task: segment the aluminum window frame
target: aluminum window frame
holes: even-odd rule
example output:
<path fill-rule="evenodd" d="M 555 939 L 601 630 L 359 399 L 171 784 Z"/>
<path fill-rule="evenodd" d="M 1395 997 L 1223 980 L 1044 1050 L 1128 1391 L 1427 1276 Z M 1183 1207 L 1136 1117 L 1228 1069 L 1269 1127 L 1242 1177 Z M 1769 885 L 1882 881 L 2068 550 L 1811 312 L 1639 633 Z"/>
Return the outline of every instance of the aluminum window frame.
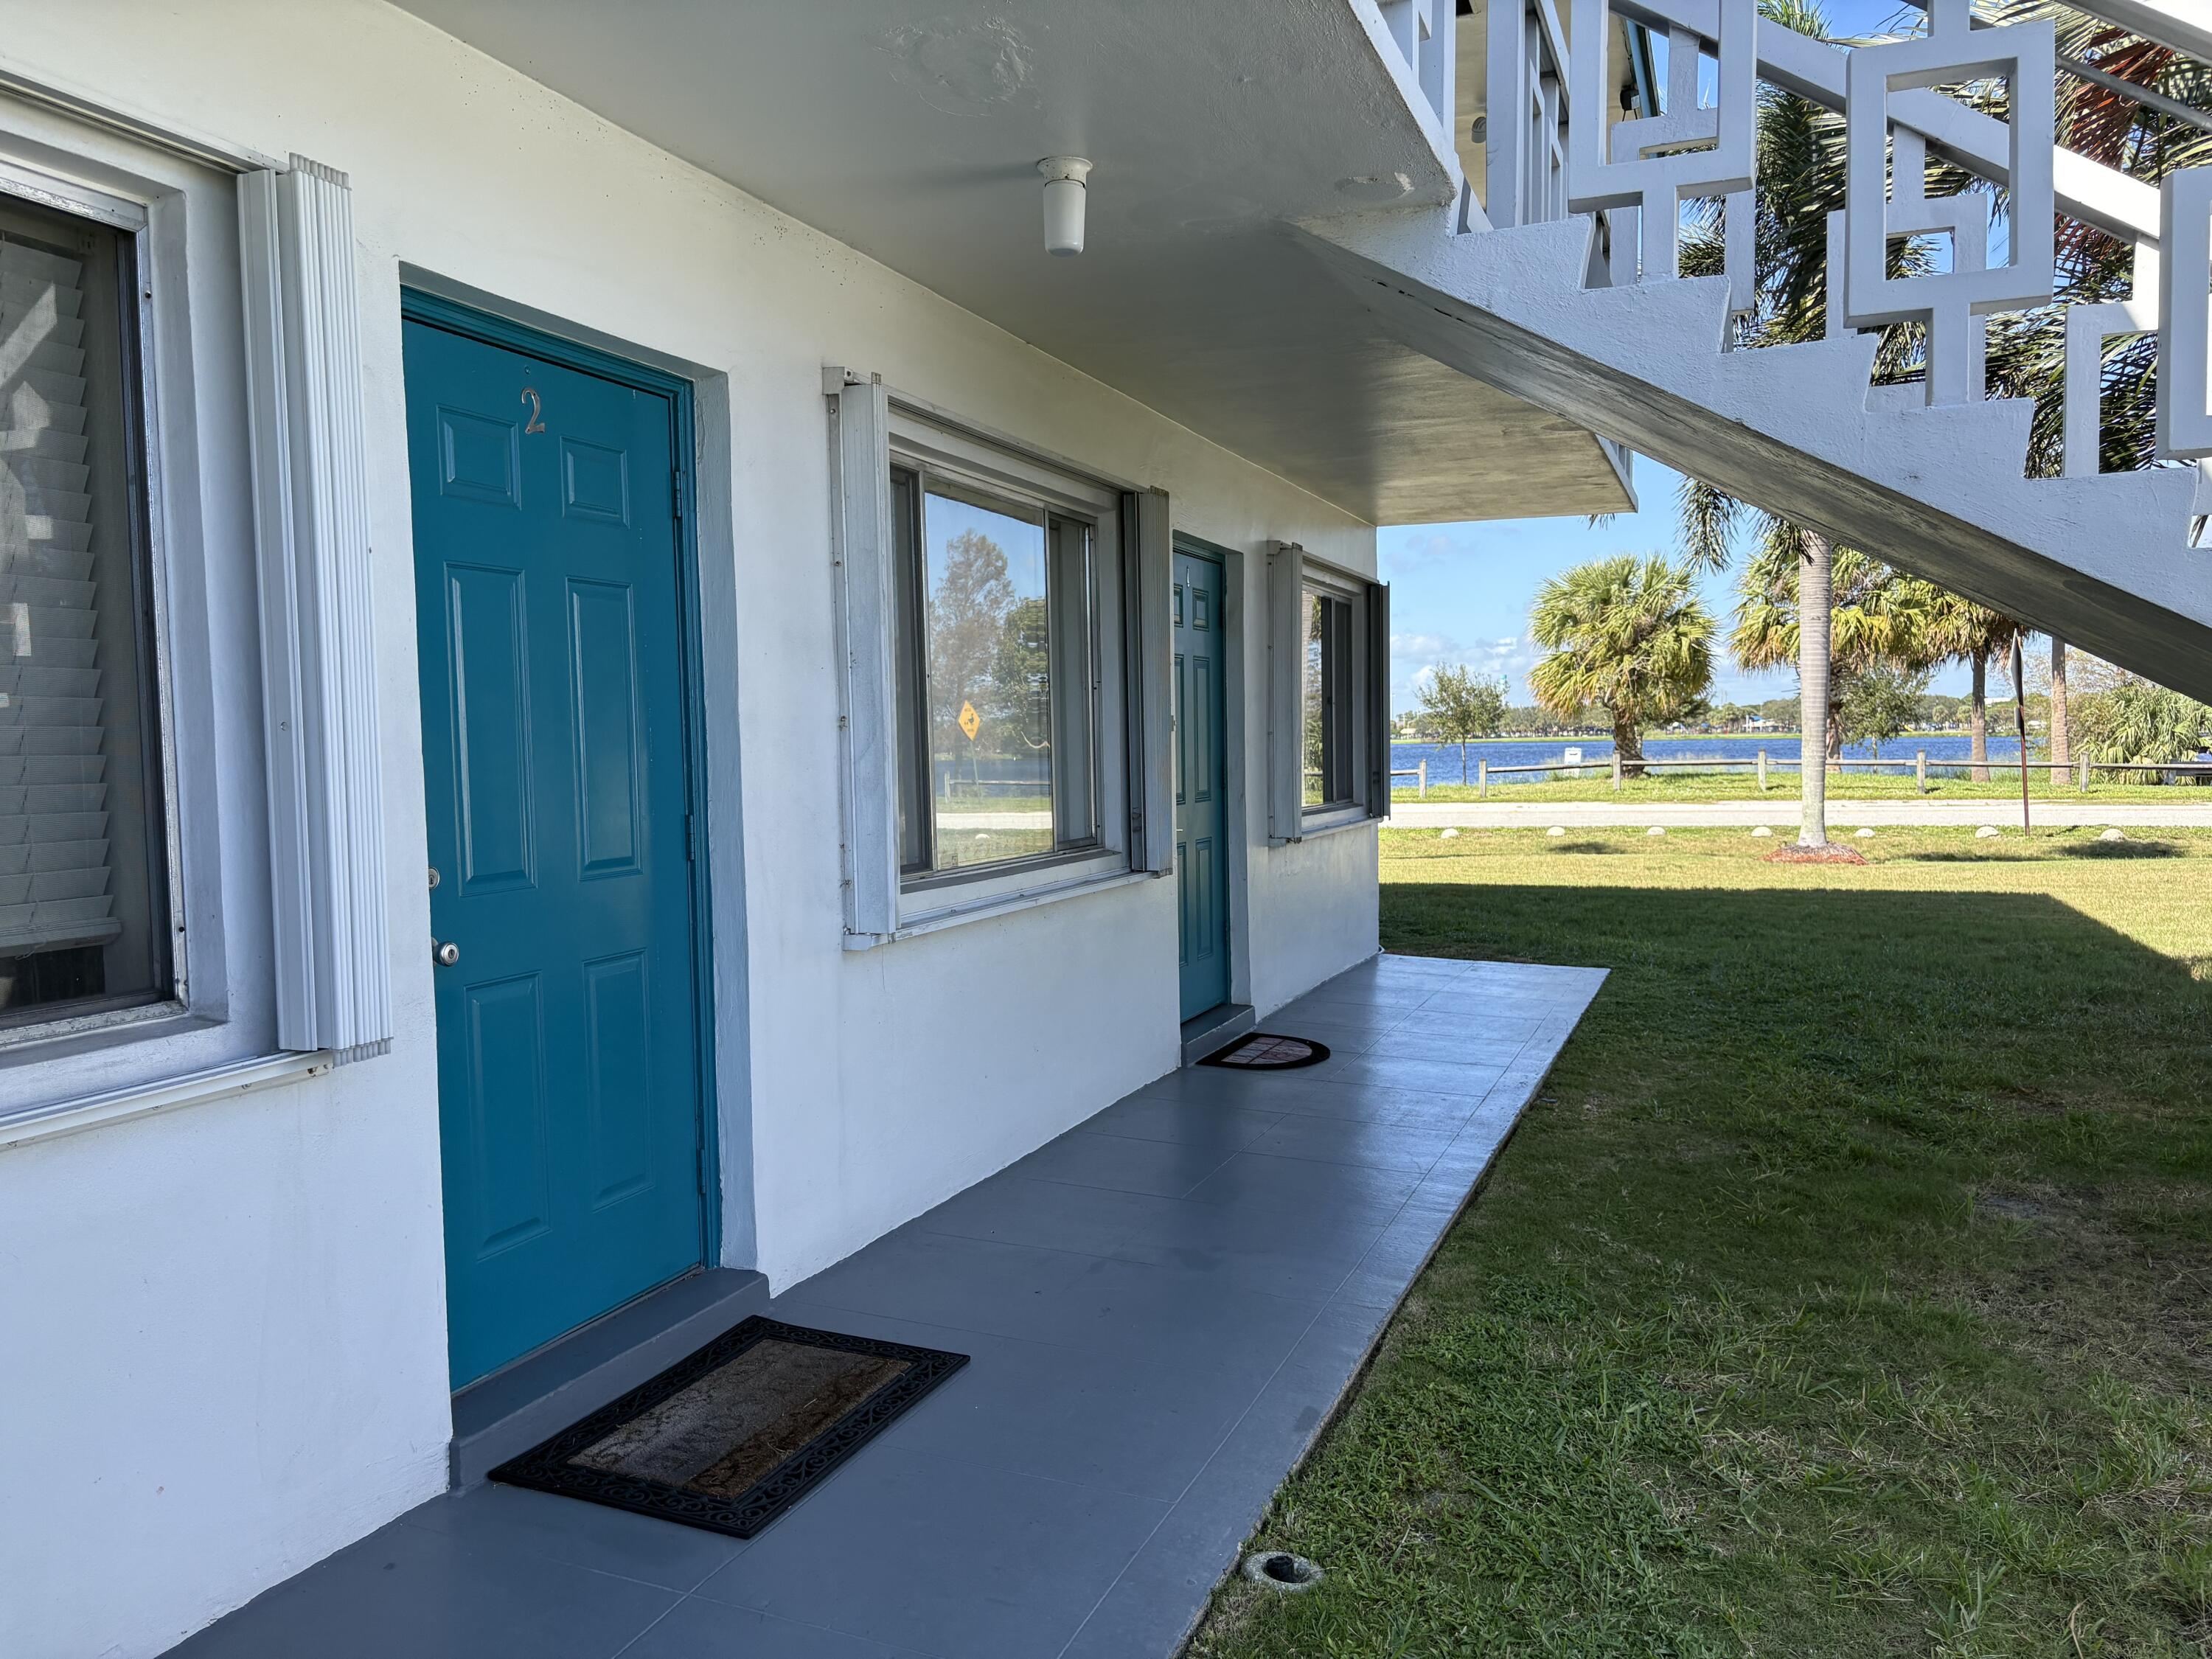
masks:
<path fill-rule="evenodd" d="M 1033 867 L 1091 857 L 1106 847 L 1106 829 L 1097 811 L 1101 780 L 1099 618 L 1103 606 L 1100 562 L 1095 556 L 1104 527 L 1095 514 L 1030 498 L 941 463 L 921 460 L 894 441 L 890 468 L 895 520 L 907 518 L 907 543 L 896 552 L 902 605 L 895 614 L 894 655 L 898 661 L 897 740 L 903 750 L 897 770 L 901 787 L 914 791 L 913 803 L 934 796 L 928 631 L 921 617 L 927 602 L 927 504 L 932 495 L 1035 524 L 1043 536 L 1051 688 L 1049 717 L 1054 737 L 1052 780 L 1054 846 L 1050 851 L 943 869 L 934 866 L 934 827 L 901 797 L 901 875 L 902 887 L 910 890 L 972 881 L 1014 866 Z M 1059 738 L 1064 712 L 1058 676 L 1066 647 L 1053 613 L 1066 595 L 1058 589 L 1056 531 L 1068 523 L 1084 526 L 1087 535 L 1083 614 L 1084 653 L 1083 700 L 1090 717 L 1082 783 L 1091 807 L 1088 834 L 1063 836 Z M 912 492 L 910 519 L 899 507 L 902 488 Z"/>
<path fill-rule="evenodd" d="M 1293 732 L 1299 781 L 1299 834 L 1302 838 L 1326 830 L 1368 821 L 1372 816 L 1362 782 L 1369 775 L 1372 699 L 1378 695 L 1370 642 L 1369 612 L 1374 584 L 1367 579 L 1307 557 L 1302 561 L 1295 612 L 1298 627 L 1296 646 L 1299 665 L 1299 720 Z M 1303 687 L 1305 597 L 1311 592 L 1343 605 L 1339 719 L 1345 752 L 1341 757 L 1346 793 L 1340 798 L 1310 805 L 1304 800 Z"/>
<path fill-rule="evenodd" d="M 182 794 L 177 746 L 177 704 L 170 523 L 175 511 L 163 486 L 167 472 L 161 420 L 171 374 L 157 362 L 156 296 L 178 279 L 155 251 L 156 214 L 167 195 L 153 179 L 142 181 L 140 190 L 125 193 L 32 164 L 0 129 L 0 196 L 99 224 L 116 233 L 125 252 L 115 280 L 130 287 L 119 319 L 130 367 L 121 389 L 127 404 L 122 414 L 130 473 L 124 486 L 130 514 L 134 592 L 131 601 L 143 632 L 142 696 L 154 729 L 152 781 L 155 797 L 146 839 L 160 848 L 161 901 L 149 911 L 148 924 L 167 930 L 159 952 L 166 963 L 166 991 L 118 1006 L 0 1023 L 0 1069 L 17 1058 L 174 1028 L 193 1016 L 194 941 L 204 931 L 191 922 L 187 898 Z"/>
<path fill-rule="evenodd" d="M 944 928 L 1172 873 L 1173 861 L 1168 591 L 1172 524 L 1168 495 L 1014 438 L 887 386 L 881 376 L 830 363 L 822 369 L 831 488 L 829 503 L 839 717 L 840 861 L 843 949 L 861 951 Z M 890 468 L 895 451 L 908 461 L 932 461 L 1019 495 L 1031 495 L 1092 525 L 1094 723 L 1097 852 L 979 866 L 951 881 L 901 879 L 908 856 L 900 828 L 897 687 L 915 672 L 896 648 L 898 577 Z"/>
<path fill-rule="evenodd" d="M 926 532 L 926 501 L 933 477 L 951 484 L 954 495 L 1036 510 L 1046 536 L 1048 569 L 1054 562 L 1051 543 L 1054 519 L 1080 521 L 1089 528 L 1090 778 L 1094 832 L 1087 840 L 1043 853 L 948 870 L 907 868 L 910 848 L 902 846 L 897 918 L 902 930 L 961 915 L 977 908 L 1127 873 L 1130 866 L 1126 830 L 1129 781 L 1109 759 L 1125 751 L 1119 665 L 1124 653 L 1108 644 L 1127 637 L 1121 564 L 1123 493 L 1104 482 L 945 422 L 936 413 L 893 397 L 890 401 L 889 470 L 915 477 L 915 558 L 926 557 L 918 538 Z M 905 695 L 927 696 L 927 639 L 899 678 Z M 901 781 L 915 783 L 916 753 L 899 757 Z M 918 712 L 915 750 L 927 749 L 927 712 Z M 894 655 L 903 658 L 902 641 L 894 639 Z"/>
<path fill-rule="evenodd" d="M 149 1004 L 12 1027 L 0 1036 L 0 1146 L 14 1146 L 313 1074 L 389 1047 L 390 977 L 367 551 L 360 346 L 349 195 L 343 176 L 295 156 L 289 164 L 11 78 L 0 84 L 0 192 L 106 224 L 131 240 L 135 266 L 137 427 L 154 737 L 163 845 L 168 866 L 169 996 Z M 275 827 L 304 800 L 352 834 L 337 865 L 330 842 L 280 848 Z M 313 604 L 282 639 L 270 629 L 271 595 Z M 327 926 L 319 902 L 347 907 L 343 927 Z"/>

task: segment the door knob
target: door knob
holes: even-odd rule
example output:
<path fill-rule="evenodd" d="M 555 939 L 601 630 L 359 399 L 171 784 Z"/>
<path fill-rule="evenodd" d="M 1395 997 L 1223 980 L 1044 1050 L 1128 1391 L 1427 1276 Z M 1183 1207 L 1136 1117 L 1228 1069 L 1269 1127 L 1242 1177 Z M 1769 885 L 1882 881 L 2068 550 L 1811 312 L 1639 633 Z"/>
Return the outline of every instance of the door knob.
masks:
<path fill-rule="evenodd" d="M 434 940 L 433 954 L 434 962 L 439 965 L 450 967 L 456 964 L 459 959 L 460 953 L 458 945 L 452 942 L 439 943 Z"/>

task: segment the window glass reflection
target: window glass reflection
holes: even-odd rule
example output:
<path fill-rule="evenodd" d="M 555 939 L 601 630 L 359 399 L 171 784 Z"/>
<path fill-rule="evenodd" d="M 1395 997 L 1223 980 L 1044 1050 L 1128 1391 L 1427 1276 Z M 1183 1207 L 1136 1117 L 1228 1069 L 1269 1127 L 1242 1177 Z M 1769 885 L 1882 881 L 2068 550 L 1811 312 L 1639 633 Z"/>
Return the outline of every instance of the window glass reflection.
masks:
<path fill-rule="evenodd" d="M 933 867 L 939 871 L 1048 853 L 1054 848 L 1052 665 L 1046 524 L 1043 514 L 950 491 L 933 479 L 925 498 L 923 515 L 931 805 L 935 831 Z"/>

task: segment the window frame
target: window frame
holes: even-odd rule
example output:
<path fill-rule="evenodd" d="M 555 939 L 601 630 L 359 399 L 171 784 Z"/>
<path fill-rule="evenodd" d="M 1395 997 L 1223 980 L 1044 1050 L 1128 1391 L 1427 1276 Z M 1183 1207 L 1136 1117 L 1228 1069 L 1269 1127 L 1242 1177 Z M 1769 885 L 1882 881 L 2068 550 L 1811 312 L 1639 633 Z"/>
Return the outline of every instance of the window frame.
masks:
<path fill-rule="evenodd" d="M 1167 496 L 982 426 L 915 397 L 894 393 L 879 375 L 829 364 L 822 369 L 831 462 L 830 535 L 838 664 L 841 866 L 844 949 L 860 951 L 944 928 L 1172 873 L 1173 848 L 1170 653 L 1171 520 Z M 896 649 L 897 577 L 891 465 L 894 428 L 908 456 L 917 448 L 1023 495 L 1046 481 L 1045 496 L 1092 520 L 1092 584 L 1100 595 L 1093 631 L 1095 811 L 1099 845 L 1095 855 L 1042 858 L 978 867 L 963 880 L 908 884 L 899 813 L 898 685 L 916 670 Z"/>
<path fill-rule="evenodd" d="M 1304 799 L 1303 671 L 1300 677 L 1299 737 L 1299 806 L 1302 834 L 1367 819 L 1371 814 L 1361 785 L 1369 770 L 1367 705 L 1374 692 L 1367 640 L 1368 591 L 1373 584 L 1308 558 L 1303 561 L 1297 606 L 1301 671 L 1304 664 L 1305 599 L 1310 593 L 1341 607 L 1336 684 L 1326 687 L 1324 696 L 1340 704 L 1334 711 L 1345 750 L 1341 757 L 1345 794 L 1310 805 Z"/>
<path fill-rule="evenodd" d="M 1270 734 L 1269 840 L 1279 846 L 1389 817 L 1389 804 L 1387 729 L 1389 587 L 1357 573 L 1315 559 L 1296 543 L 1275 543 L 1269 553 Z M 1307 596 L 1317 595 L 1344 605 L 1340 671 L 1345 798 L 1310 805 L 1305 801 L 1304 686 Z"/>
<path fill-rule="evenodd" d="M 894 711 L 904 753 L 898 758 L 898 781 L 921 799 L 935 779 L 921 769 L 928 765 L 927 637 L 910 641 L 902 635 L 902 620 L 915 617 L 925 594 L 923 533 L 932 479 L 950 484 L 955 495 L 1039 513 L 1050 568 L 1054 521 L 1070 520 L 1087 525 L 1091 533 L 1088 607 L 1091 724 L 1089 764 L 1093 826 L 1091 836 L 1042 853 L 949 870 L 914 866 L 915 845 L 902 814 L 898 915 L 902 927 L 1033 890 L 1127 872 L 1126 781 L 1108 762 L 1122 749 L 1119 724 L 1109 713 L 1121 700 L 1116 665 L 1121 654 L 1105 647 L 1126 631 L 1121 601 L 1121 492 L 1085 476 L 945 422 L 902 399 L 890 400 L 888 489 L 896 513 L 902 473 L 912 479 L 908 543 L 893 553 L 909 608 L 893 611 L 893 652 L 900 665 L 894 697 L 916 699 L 913 720 L 901 700 Z M 1054 812 L 1057 820 L 1061 799 L 1055 779 Z"/>
<path fill-rule="evenodd" d="M 167 930 L 157 952 L 166 964 L 165 989 L 118 1006 L 91 1008 L 49 1018 L 0 1021 L 0 1067 L 23 1055 L 171 1027 L 191 1016 L 194 973 L 185 869 L 185 830 L 176 744 L 177 720 L 168 504 L 163 500 L 164 447 L 159 423 L 167 379 L 156 362 L 156 293 L 170 280 L 155 257 L 155 198 L 123 195 L 28 165 L 14 155 L 9 133 L 0 139 L 0 196 L 104 226 L 117 234 L 125 252 L 115 279 L 130 286 L 118 320 L 130 366 L 121 386 L 129 474 L 125 488 L 131 525 L 133 605 L 142 635 L 142 702 L 155 728 L 149 777 L 155 801 L 145 836 L 150 849 L 159 848 L 161 901 L 149 908 L 148 925 Z"/>
<path fill-rule="evenodd" d="M 295 155 L 289 163 L 17 79 L 0 90 L 0 191 L 108 225 L 134 242 L 139 474 L 134 489 L 143 524 L 150 714 L 156 721 L 161 840 L 167 863 L 168 997 L 133 1006 L 18 1025 L 0 1035 L 0 1149 L 300 1079 L 388 1050 L 392 1030 L 368 522 L 368 492 L 350 191 L 343 176 Z"/>

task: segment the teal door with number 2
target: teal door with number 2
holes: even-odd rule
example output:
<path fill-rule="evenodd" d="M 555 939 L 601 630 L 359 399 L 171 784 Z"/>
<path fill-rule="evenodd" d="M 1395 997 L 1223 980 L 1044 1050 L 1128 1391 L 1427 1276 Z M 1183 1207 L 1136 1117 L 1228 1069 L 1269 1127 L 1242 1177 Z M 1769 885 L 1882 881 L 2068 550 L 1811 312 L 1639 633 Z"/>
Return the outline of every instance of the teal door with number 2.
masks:
<path fill-rule="evenodd" d="M 1227 831 L 1222 565 L 1213 559 L 1178 548 L 1175 555 L 1172 592 L 1175 715 L 1176 857 L 1180 917 L 1181 1016 L 1186 1021 L 1229 1000 Z"/>
<path fill-rule="evenodd" d="M 457 1388 L 702 1261 L 702 1210 L 682 609 L 671 398 L 410 317 L 403 335 L 415 550 L 439 1079 L 452 1381 Z"/>

